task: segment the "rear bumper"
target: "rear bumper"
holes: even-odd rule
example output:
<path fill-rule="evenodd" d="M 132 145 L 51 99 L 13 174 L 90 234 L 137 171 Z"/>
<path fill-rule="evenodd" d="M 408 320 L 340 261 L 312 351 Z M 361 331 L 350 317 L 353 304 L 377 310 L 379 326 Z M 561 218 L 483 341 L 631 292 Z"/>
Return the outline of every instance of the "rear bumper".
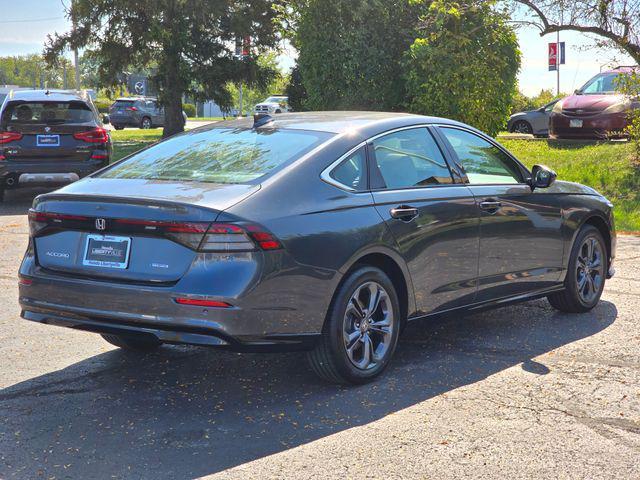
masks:
<path fill-rule="evenodd" d="M 320 334 L 305 334 L 275 335 L 263 337 L 244 337 L 236 338 L 227 336 L 220 330 L 198 326 L 187 326 L 183 324 L 159 324 L 150 322 L 94 317 L 86 317 L 35 306 L 27 307 L 21 311 L 21 318 L 39 323 L 70 328 L 78 330 L 101 334 L 110 334 L 128 337 L 152 337 L 164 343 L 173 344 L 185 344 L 220 348 L 243 352 L 268 352 L 303 351 L 312 349 L 317 341 Z"/>
<path fill-rule="evenodd" d="M 240 351 L 273 350 L 305 350 L 312 348 L 322 329 L 330 295 L 321 292 L 331 287 L 325 279 L 311 279 L 301 293 L 294 292 L 302 283 L 285 260 L 274 260 L 273 266 L 282 264 L 285 268 L 276 271 L 241 260 L 242 265 L 223 257 L 214 262 L 203 261 L 205 257 L 194 260 L 188 274 L 176 282 L 156 284 L 119 282 L 108 279 L 96 279 L 51 271 L 37 265 L 30 245 L 20 269 L 20 276 L 31 281 L 19 286 L 19 300 L 23 318 L 37 322 L 96 332 L 126 335 L 152 335 L 166 343 L 184 343 L 222 347 Z M 177 304 L 175 298 L 186 297 L 223 301 L 230 304 L 229 309 Z M 321 298 L 314 298 L 308 291 L 320 293 Z"/>
<path fill-rule="evenodd" d="M 109 115 L 110 124 L 116 127 L 140 127 L 141 119 L 135 117 L 127 116 L 117 116 Z"/>
<path fill-rule="evenodd" d="M 81 178 L 90 174 L 107 165 L 109 161 L 108 159 L 101 159 L 99 160 L 89 160 L 81 162 L 66 162 L 62 161 L 54 162 L 49 161 L 45 162 L 0 162 L 0 188 L 8 186 L 7 179 L 14 179 L 11 186 L 44 184 L 48 185 L 53 184 L 62 184 L 69 183 L 69 179 L 77 177 Z"/>

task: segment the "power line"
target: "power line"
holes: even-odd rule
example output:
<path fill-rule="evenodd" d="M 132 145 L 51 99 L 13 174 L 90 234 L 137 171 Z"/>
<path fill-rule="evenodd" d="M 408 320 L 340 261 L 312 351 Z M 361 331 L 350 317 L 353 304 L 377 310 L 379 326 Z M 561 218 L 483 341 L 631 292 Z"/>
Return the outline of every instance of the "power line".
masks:
<path fill-rule="evenodd" d="M 13 20 L 4 20 L 0 21 L 0 24 L 15 23 L 27 23 L 36 22 L 49 21 L 61 19 L 66 18 L 64 17 L 50 17 L 48 18 L 33 19 Z"/>

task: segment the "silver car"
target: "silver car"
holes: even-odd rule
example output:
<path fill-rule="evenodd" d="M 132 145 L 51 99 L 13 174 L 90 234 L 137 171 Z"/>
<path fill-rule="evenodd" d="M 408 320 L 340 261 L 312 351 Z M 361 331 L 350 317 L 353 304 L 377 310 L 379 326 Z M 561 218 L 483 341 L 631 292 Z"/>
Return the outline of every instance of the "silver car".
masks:
<path fill-rule="evenodd" d="M 549 134 L 549 126 L 550 116 L 554 106 L 560 99 L 557 99 L 536 110 L 521 112 L 511 115 L 507 126 L 507 130 L 512 133 L 516 133 L 531 134 L 537 137 L 547 137 Z"/>

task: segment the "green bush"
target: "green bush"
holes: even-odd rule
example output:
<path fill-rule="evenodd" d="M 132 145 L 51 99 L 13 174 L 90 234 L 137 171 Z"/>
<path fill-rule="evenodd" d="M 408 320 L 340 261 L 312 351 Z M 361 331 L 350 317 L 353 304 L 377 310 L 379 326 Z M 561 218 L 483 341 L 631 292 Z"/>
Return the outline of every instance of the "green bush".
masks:
<path fill-rule="evenodd" d="M 618 90 L 628 98 L 631 105 L 627 118 L 628 122 L 625 133 L 627 134 L 634 147 L 634 152 L 636 163 L 640 162 L 640 71 L 636 70 L 628 75 L 620 76 L 618 80 Z"/>
<path fill-rule="evenodd" d="M 365 110 L 395 110 L 400 109 L 404 98 L 402 73 L 400 65 L 403 53 L 409 46 L 413 38 L 410 33 L 418 17 L 410 13 L 416 11 L 409 1 L 387 0 L 311 0 L 300 3 L 299 25 L 293 42 L 299 52 L 298 62 L 299 72 L 304 83 L 301 93 L 305 91 L 307 96 L 302 105 L 296 103 L 299 98 L 293 97 L 295 109 L 326 110 L 360 109 Z"/>
<path fill-rule="evenodd" d="M 508 23 L 508 17 L 492 8 L 492 2 L 477 3 L 465 2 L 465 8 L 455 9 L 443 9 L 434 13 L 433 4 L 424 1 L 426 12 L 420 37 L 416 38 L 404 59 L 409 110 L 415 113 L 452 118 L 474 126 L 494 136 L 506 124 L 516 89 L 516 78 L 520 64 L 520 54 L 516 34 Z"/>
<path fill-rule="evenodd" d="M 183 103 L 183 111 L 186 113 L 187 117 L 191 118 L 196 116 L 196 106 L 193 104 L 189 103 L 185 103 L 184 105 Z"/>
<path fill-rule="evenodd" d="M 107 98 L 97 98 L 94 102 L 94 104 L 100 113 L 107 114 L 109 113 L 109 108 L 113 103 L 113 101 Z"/>

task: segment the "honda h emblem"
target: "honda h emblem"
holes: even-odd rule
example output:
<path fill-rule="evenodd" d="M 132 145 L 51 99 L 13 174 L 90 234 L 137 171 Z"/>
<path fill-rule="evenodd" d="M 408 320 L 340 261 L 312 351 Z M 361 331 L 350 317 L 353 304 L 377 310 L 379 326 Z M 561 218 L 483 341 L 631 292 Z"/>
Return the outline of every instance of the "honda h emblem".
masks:
<path fill-rule="evenodd" d="M 102 218 L 97 218 L 95 221 L 95 225 L 97 230 L 105 230 L 106 226 L 106 220 Z"/>

